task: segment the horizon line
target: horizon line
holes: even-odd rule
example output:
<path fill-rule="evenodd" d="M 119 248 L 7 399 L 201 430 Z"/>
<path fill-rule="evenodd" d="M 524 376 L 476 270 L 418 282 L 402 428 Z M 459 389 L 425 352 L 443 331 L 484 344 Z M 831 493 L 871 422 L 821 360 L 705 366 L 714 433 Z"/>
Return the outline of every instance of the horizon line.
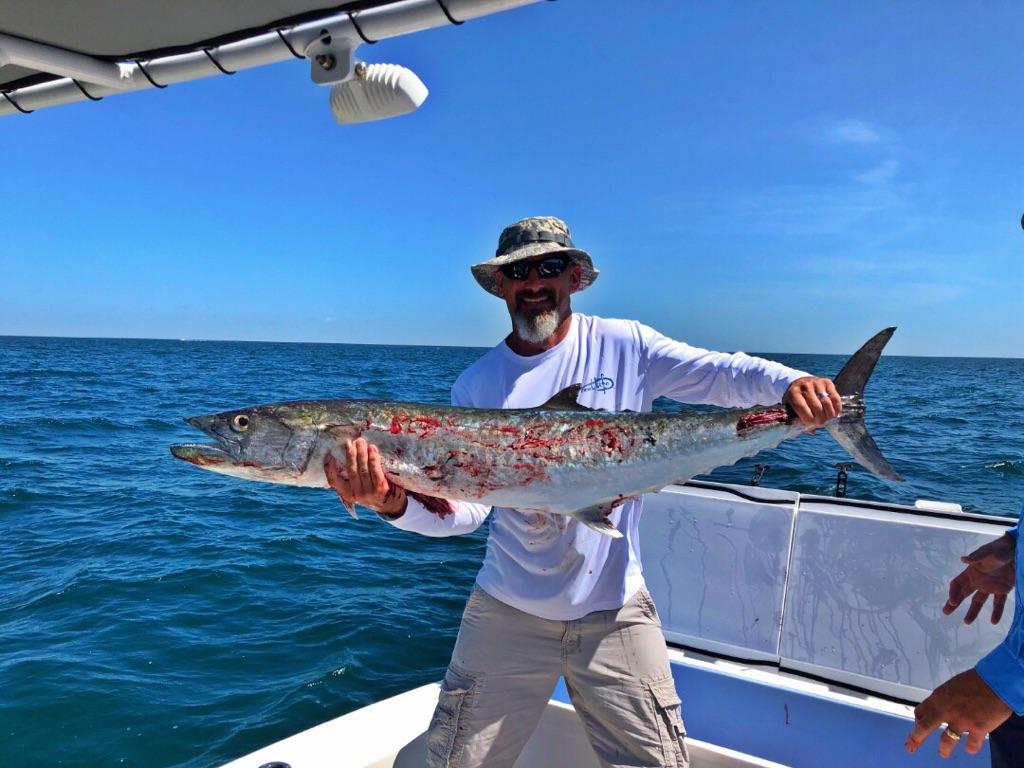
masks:
<path fill-rule="evenodd" d="M 494 346 L 486 346 L 451 344 L 412 344 L 334 341 L 297 341 L 234 339 L 114 336 L 61 336 L 26 334 L 0 334 L 0 339 L 47 339 L 70 340 L 119 341 L 152 341 L 186 343 L 280 344 L 297 344 L 337 346 L 410 347 L 471 349 L 488 350 Z M 887 354 L 882 357 L 937 359 L 1015 360 L 1024 360 L 1024 357 L 980 355 L 929 355 Z M 758 352 L 745 352 L 755 356 L 772 355 L 821 355 L 849 357 L 853 353 L 817 352 L 799 352 L 778 350 Z"/>

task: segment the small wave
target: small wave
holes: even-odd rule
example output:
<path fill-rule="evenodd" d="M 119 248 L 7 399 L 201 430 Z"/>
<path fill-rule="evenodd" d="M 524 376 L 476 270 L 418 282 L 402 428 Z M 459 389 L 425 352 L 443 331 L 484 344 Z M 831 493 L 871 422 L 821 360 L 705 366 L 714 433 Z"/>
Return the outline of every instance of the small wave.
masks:
<path fill-rule="evenodd" d="M 76 378 L 98 378 L 99 374 L 93 371 L 72 370 L 64 369 L 36 369 L 32 370 L 12 371 L 11 375 L 17 378 L 59 378 L 63 379 Z"/>
<path fill-rule="evenodd" d="M 0 469 L 9 470 L 15 470 L 37 468 L 41 468 L 48 465 L 45 461 L 38 459 L 12 458 L 0 457 Z"/>
<path fill-rule="evenodd" d="M 105 417 L 69 417 L 63 418 L 51 416 L 47 416 L 27 421 L 25 426 L 37 426 L 47 428 L 55 432 L 79 429 L 93 430 L 102 432 L 113 431 L 124 428 L 124 425 Z"/>
<path fill-rule="evenodd" d="M 152 418 L 145 418 L 132 425 L 133 427 L 140 428 L 153 429 L 163 431 L 170 429 L 178 429 L 181 425 L 177 422 L 171 422 L 160 419 Z"/>
<path fill-rule="evenodd" d="M 9 500 L 17 502 L 23 502 L 45 500 L 53 500 L 65 497 L 43 491 L 38 491 L 31 488 L 16 485 L 6 489 L 3 495 Z"/>

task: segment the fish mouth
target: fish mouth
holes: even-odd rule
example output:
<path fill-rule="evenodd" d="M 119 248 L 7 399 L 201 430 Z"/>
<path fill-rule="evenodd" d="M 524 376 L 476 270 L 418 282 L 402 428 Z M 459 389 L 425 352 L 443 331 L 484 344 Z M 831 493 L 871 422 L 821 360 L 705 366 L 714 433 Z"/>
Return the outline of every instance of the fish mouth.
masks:
<path fill-rule="evenodd" d="M 217 445 L 190 443 L 170 445 L 170 452 L 177 458 L 198 466 L 214 466 L 236 463 L 236 458 L 229 452 Z"/>
<path fill-rule="evenodd" d="M 169 450 L 175 457 L 195 465 L 207 467 L 238 463 L 238 457 L 216 433 L 213 428 L 215 418 L 208 416 L 197 416 L 183 419 L 185 423 L 218 441 L 214 444 L 185 443 L 172 445 Z"/>

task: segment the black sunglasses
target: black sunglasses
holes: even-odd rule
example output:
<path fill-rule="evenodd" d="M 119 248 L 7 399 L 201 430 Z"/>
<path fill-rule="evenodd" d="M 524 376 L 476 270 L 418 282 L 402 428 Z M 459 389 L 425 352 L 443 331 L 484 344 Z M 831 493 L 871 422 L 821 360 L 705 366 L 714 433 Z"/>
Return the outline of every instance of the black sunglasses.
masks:
<path fill-rule="evenodd" d="M 527 279 L 531 270 L 535 268 L 539 278 L 543 279 L 556 277 L 563 273 L 570 261 L 566 256 L 554 256 L 538 261 L 518 261 L 502 265 L 498 268 L 507 279 L 518 281 L 522 281 Z"/>

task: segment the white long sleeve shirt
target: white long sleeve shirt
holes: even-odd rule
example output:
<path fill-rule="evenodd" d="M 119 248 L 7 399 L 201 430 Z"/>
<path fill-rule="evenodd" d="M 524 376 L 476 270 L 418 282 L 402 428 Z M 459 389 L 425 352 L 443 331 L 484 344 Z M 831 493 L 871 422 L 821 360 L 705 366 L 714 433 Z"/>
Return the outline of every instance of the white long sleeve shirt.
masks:
<path fill-rule="evenodd" d="M 654 400 L 662 395 L 685 403 L 741 407 L 779 403 L 792 380 L 807 374 L 761 358 L 708 351 L 672 340 L 637 322 L 573 314 L 569 333 L 558 345 L 538 355 L 524 357 L 513 352 L 503 340 L 459 376 L 451 392 L 453 405 L 480 408 L 526 408 L 538 406 L 562 389 L 578 382 L 583 385 L 578 401 L 587 407 L 610 410 L 650 411 Z M 567 517 L 459 501 L 454 514 L 440 518 L 410 497 L 405 514 L 391 523 L 396 527 L 430 536 L 456 535 L 474 531 L 492 513 L 485 558 L 476 583 L 493 597 L 520 610 L 551 620 L 574 620 L 594 611 L 621 608 L 643 585 L 638 532 L 643 499 L 630 500 L 614 510 L 610 520 L 624 536 L 616 539 L 598 533 Z"/>

